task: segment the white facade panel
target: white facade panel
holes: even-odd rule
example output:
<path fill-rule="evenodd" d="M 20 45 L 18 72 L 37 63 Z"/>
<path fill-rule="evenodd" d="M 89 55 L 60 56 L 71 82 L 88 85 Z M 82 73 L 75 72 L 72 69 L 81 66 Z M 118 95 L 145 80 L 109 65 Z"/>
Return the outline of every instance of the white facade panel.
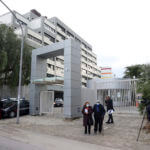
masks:
<path fill-rule="evenodd" d="M 12 14 L 10 13 L 6 13 L 8 14 L 5 14 L 1 16 L 0 17 L 0 24 L 5 24 L 9 25 L 12 24 Z"/>
<path fill-rule="evenodd" d="M 42 20 L 41 16 L 40 18 L 37 18 L 31 21 L 28 25 L 31 29 L 36 29 L 41 28 L 42 23 L 41 25 Z"/>

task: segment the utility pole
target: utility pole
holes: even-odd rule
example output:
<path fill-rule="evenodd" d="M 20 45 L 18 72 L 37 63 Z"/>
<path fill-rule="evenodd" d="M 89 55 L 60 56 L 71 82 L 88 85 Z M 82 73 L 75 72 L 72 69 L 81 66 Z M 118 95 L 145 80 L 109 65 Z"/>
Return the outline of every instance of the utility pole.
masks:
<path fill-rule="evenodd" d="M 21 88 L 22 74 L 22 67 L 23 55 L 24 41 L 24 35 L 22 26 L 21 21 L 17 18 L 15 13 L 1 0 L 0 1 L 6 8 L 7 8 L 17 21 L 18 22 L 21 29 L 22 34 L 21 43 L 20 57 L 20 61 L 19 76 L 19 81 L 18 90 L 17 105 L 17 116 L 16 123 L 19 124 L 19 119 L 20 113 L 19 115 L 20 111 L 20 102 Z"/>

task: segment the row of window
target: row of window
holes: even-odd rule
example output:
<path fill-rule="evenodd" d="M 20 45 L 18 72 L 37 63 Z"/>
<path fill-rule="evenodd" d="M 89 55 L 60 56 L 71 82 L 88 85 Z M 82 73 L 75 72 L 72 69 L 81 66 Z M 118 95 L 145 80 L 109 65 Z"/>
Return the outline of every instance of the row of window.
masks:
<path fill-rule="evenodd" d="M 65 36 L 64 36 L 58 32 L 57 31 L 58 36 L 63 40 L 65 40 Z"/>
<path fill-rule="evenodd" d="M 54 29 L 45 23 L 44 22 L 44 27 L 49 30 L 53 32 L 54 33 L 55 33 L 55 29 Z"/>
<path fill-rule="evenodd" d="M 65 33 L 65 28 L 61 26 L 61 25 L 57 23 L 57 28 L 58 26 L 60 30 Z"/>
<path fill-rule="evenodd" d="M 87 62 L 92 64 L 93 65 L 97 65 L 96 62 L 91 61 L 91 60 L 84 56 L 82 56 L 82 59 Z"/>
<path fill-rule="evenodd" d="M 33 40 L 41 44 L 42 44 L 42 40 L 39 39 L 35 37 L 30 34 L 27 34 L 27 36 L 28 38 Z"/>
<path fill-rule="evenodd" d="M 65 28 L 61 26 L 61 25 L 57 23 L 57 26 L 61 31 L 65 33 L 70 37 L 75 38 L 75 40 L 77 40 L 80 44 L 81 42 L 77 37 L 74 37 L 74 35 L 68 31 L 66 32 Z M 92 51 L 92 49 L 86 45 L 86 44 L 82 42 L 82 44 L 85 48 L 91 51 Z"/>
<path fill-rule="evenodd" d="M 55 38 L 44 32 L 44 37 L 45 35 L 48 39 L 49 38 L 50 41 L 54 43 L 55 42 Z"/>
<path fill-rule="evenodd" d="M 95 68 L 91 66 L 86 64 L 87 63 L 82 62 L 82 65 L 87 68 L 97 72 L 100 72 L 100 70 L 98 70 Z"/>
<path fill-rule="evenodd" d="M 70 37 L 74 38 L 74 35 L 72 34 L 68 31 L 67 30 L 67 35 Z"/>
<path fill-rule="evenodd" d="M 82 49 L 82 52 L 86 55 L 92 58 L 96 61 L 96 58 L 86 51 Z"/>

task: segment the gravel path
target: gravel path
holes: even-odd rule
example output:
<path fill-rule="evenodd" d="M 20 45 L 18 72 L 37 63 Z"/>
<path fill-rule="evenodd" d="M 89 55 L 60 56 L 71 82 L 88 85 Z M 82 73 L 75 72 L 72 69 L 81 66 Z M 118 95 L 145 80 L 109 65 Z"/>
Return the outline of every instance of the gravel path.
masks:
<path fill-rule="evenodd" d="M 136 140 L 138 132 L 142 117 L 137 114 L 114 114 L 114 116 L 115 124 L 111 125 L 108 125 L 104 123 L 104 134 L 100 134 L 94 135 L 93 128 L 92 126 L 92 131 L 91 135 L 84 135 L 83 132 L 84 129 L 82 125 L 82 118 L 71 121 L 62 119 L 61 116 L 52 115 L 38 116 L 27 116 L 21 117 L 19 126 L 15 124 L 15 119 L 11 119 L 1 120 L 0 127 L 0 132 L 4 132 L 6 136 L 13 135 L 16 139 L 18 135 L 23 136 L 24 136 L 23 131 L 26 132 L 31 135 L 36 133 L 37 134 L 42 136 L 43 135 L 60 137 L 77 141 L 87 143 L 98 145 L 105 147 L 108 147 L 113 149 L 132 150 L 149 150 L 150 148 L 150 134 L 146 134 L 143 130 L 140 137 L 139 142 L 136 142 Z M 108 119 L 106 115 L 105 120 Z"/>

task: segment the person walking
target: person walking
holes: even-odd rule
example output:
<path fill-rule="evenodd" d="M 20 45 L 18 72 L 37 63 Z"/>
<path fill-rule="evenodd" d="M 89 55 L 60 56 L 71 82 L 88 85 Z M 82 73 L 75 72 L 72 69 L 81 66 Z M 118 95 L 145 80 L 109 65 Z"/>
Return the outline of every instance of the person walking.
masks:
<path fill-rule="evenodd" d="M 111 100 L 110 96 L 106 96 L 105 104 L 106 104 L 108 114 L 109 118 L 108 116 L 108 121 L 105 123 L 111 124 L 109 123 L 114 123 L 113 117 L 112 113 L 114 112 L 113 103 L 112 98 Z"/>
<path fill-rule="evenodd" d="M 0 119 L 2 119 L 2 110 L 1 112 L 2 107 L 1 96 L 0 99 Z"/>
<path fill-rule="evenodd" d="M 83 117 L 83 125 L 85 128 L 85 132 L 83 133 L 87 134 L 87 130 L 89 135 L 91 132 L 91 125 L 93 125 L 93 121 L 92 114 L 93 112 L 92 107 L 91 107 L 89 102 L 86 102 L 83 107 L 82 111 Z"/>
<path fill-rule="evenodd" d="M 102 104 L 101 105 L 99 100 L 98 99 L 96 103 L 93 107 L 94 117 L 95 122 L 94 127 L 94 133 L 96 134 L 98 130 L 100 134 L 102 130 L 103 123 L 105 112 L 104 106 Z"/>

